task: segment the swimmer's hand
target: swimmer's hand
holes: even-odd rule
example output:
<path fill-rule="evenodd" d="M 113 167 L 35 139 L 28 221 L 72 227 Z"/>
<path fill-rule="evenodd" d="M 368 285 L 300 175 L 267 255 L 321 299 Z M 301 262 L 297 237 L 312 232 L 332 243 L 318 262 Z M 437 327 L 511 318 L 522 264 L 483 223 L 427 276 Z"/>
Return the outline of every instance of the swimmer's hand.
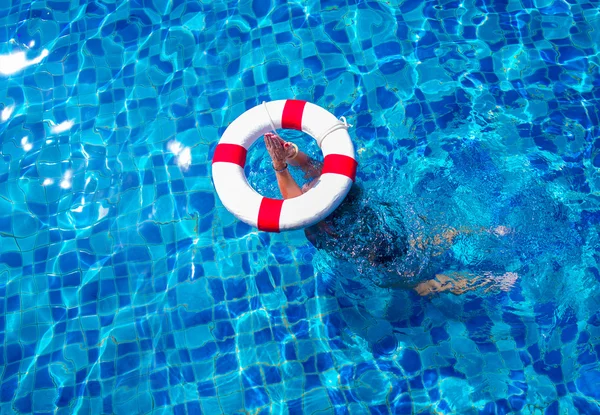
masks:
<path fill-rule="evenodd" d="M 285 168 L 286 164 L 286 153 L 285 149 L 283 145 L 283 141 L 277 135 L 270 133 L 266 133 L 264 137 L 265 144 L 268 152 L 272 160 L 273 166 L 275 170 L 281 170 Z"/>
<path fill-rule="evenodd" d="M 276 134 L 270 132 L 265 134 L 265 142 L 267 145 L 267 150 L 269 150 L 268 140 L 272 140 L 276 145 L 282 146 L 285 154 L 284 161 L 295 156 L 297 151 L 297 147 L 294 147 L 291 142 L 285 142 L 281 137 Z M 274 162 L 275 163 L 271 151 L 269 151 Z"/>

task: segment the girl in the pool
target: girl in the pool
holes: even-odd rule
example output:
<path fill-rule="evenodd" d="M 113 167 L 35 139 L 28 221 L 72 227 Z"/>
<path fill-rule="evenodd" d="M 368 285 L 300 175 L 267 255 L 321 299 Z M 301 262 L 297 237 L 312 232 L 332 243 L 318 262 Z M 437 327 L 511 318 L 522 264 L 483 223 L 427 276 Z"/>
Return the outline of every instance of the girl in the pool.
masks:
<path fill-rule="evenodd" d="M 455 237 L 462 233 L 474 233 L 470 229 L 460 231 L 451 229 L 431 238 L 410 238 L 397 214 L 390 204 L 378 202 L 376 206 L 370 206 L 357 185 L 353 185 L 342 205 L 332 214 L 320 223 L 305 229 L 306 238 L 318 249 L 326 250 L 333 256 L 342 258 L 346 257 L 366 259 L 371 266 L 390 271 L 392 263 L 407 262 L 422 263 L 422 256 L 416 253 L 426 251 L 432 256 L 439 256 L 451 246 Z M 291 142 L 286 142 L 275 133 L 267 133 L 264 137 L 267 150 L 271 158 L 280 191 L 284 199 L 297 197 L 310 190 L 317 182 L 321 174 L 322 164 L 312 159 Z M 450 291 L 457 294 L 484 286 L 508 290 L 517 278 L 515 273 L 506 273 L 499 276 L 488 273 L 478 276 L 455 273 L 449 274 L 437 274 L 433 280 L 417 282 L 413 287 L 422 295 L 444 291 Z M 288 164 L 300 168 L 311 181 L 300 188 L 288 170 Z M 500 238 L 511 231 L 501 225 L 491 230 L 486 230 Z M 404 277 L 414 277 L 416 272 L 408 270 L 404 272 Z M 405 285 L 407 278 L 403 278 L 398 285 Z"/>

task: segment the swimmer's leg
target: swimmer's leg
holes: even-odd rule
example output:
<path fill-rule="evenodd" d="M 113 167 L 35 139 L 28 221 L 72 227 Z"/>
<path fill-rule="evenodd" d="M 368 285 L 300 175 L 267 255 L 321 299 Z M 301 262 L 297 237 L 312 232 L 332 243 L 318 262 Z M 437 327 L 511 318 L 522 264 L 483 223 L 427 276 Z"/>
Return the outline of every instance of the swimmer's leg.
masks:
<path fill-rule="evenodd" d="M 426 296 L 447 291 L 452 293 L 458 295 L 481 288 L 485 288 L 485 292 L 497 290 L 508 291 L 513 287 L 518 278 L 518 274 L 510 271 L 500 275 L 495 275 L 485 271 L 482 275 L 476 275 L 456 273 L 442 274 L 436 274 L 435 278 L 418 284 L 415 289 L 419 295 Z"/>
<path fill-rule="evenodd" d="M 439 256 L 443 254 L 453 246 L 456 238 L 461 236 L 472 235 L 491 234 L 499 238 L 505 237 L 513 232 L 511 228 L 501 225 L 490 228 L 484 228 L 474 229 L 466 227 L 458 228 L 451 227 L 438 234 L 436 234 L 432 237 L 426 236 L 428 237 L 418 236 L 417 238 L 411 239 L 409 241 L 410 246 L 422 250 L 430 250 L 432 256 Z"/>

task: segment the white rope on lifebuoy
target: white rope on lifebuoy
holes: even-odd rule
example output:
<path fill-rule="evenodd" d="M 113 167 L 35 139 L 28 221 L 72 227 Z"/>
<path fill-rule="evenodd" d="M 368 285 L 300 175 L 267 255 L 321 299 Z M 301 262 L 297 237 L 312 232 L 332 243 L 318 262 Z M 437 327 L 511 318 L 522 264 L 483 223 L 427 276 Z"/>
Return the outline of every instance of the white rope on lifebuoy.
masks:
<path fill-rule="evenodd" d="M 265 101 L 264 100 L 262 104 L 268 116 L 271 128 L 271 130 L 275 135 L 276 133 L 276 129 L 271 116 L 269 112 Z"/>
<path fill-rule="evenodd" d="M 349 125 L 343 116 L 340 121 L 332 114 L 317 105 L 297 100 L 281 100 L 264 103 L 245 112 L 230 124 L 224 133 L 215 150 L 212 167 L 213 183 L 223 205 L 237 218 L 261 230 L 273 232 L 303 228 L 310 226 L 322 220 L 334 211 L 344 199 L 354 180 L 357 166 L 353 145 L 347 130 Z M 274 132 L 279 128 L 300 130 L 315 138 L 321 149 L 324 157 L 322 173 L 315 186 L 299 197 L 284 200 L 267 198 L 257 193 L 249 184 L 244 173 L 244 168 L 247 151 L 256 140 L 270 130 Z M 332 135 L 336 139 L 324 140 Z"/>
<path fill-rule="evenodd" d="M 319 147 L 320 148 L 322 147 L 322 143 L 326 137 L 330 135 L 330 133 L 331 133 L 339 129 L 346 129 L 346 130 L 350 127 L 352 127 L 352 125 L 348 124 L 345 117 L 343 116 L 339 118 L 341 122 L 333 126 L 318 137 L 316 140 Z"/>

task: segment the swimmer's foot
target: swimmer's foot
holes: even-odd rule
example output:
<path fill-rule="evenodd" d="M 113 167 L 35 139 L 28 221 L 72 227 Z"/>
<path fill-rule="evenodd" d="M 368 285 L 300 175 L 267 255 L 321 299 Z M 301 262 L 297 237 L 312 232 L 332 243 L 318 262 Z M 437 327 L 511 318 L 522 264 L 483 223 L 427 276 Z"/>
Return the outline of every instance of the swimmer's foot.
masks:
<path fill-rule="evenodd" d="M 505 226 L 501 225 L 492 229 L 492 233 L 493 233 L 497 236 L 505 236 L 512 232 L 512 230 Z"/>

